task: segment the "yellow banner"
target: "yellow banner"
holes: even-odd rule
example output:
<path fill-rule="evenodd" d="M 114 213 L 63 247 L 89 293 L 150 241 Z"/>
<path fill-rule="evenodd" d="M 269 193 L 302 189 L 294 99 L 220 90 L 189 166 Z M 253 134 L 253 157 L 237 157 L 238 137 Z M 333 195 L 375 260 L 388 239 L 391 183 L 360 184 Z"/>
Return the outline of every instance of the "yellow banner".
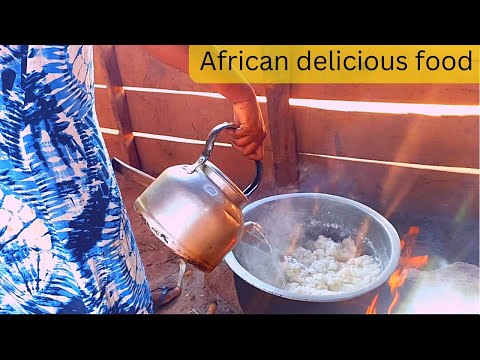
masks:
<path fill-rule="evenodd" d="M 189 72 L 192 80 L 199 83 L 235 83 L 247 81 L 251 83 L 458 83 L 479 83 L 479 59 L 480 45 L 474 45 L 310 45 L 191 45 L 189 52 Z"/>

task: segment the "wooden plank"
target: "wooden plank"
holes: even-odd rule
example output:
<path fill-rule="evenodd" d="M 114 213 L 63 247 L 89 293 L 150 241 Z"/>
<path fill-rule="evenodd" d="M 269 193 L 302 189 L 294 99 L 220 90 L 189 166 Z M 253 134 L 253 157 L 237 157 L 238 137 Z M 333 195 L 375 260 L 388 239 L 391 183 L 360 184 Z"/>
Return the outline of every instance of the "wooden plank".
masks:
<path fill-rule="evenodd" d="M 180 164 L 190 164 L 195 162 L 203 149 L 203 145 L 188 144 L 172 142 L 146 138 L 136 138 L 137 149 L 144 165 L 143 171 L 152 176 L 156 177 L 164 170 L 168 167 Z M 210 158 L 210 161 L 218 167 L 235 183 L 242 189 L 246 187 L 253 179 L 255 172 L 255 167 L 254 162 L 245 158 L 232 148 L 215 146 Z M 126 154 L 122 151 L 122 138 L 117 135 L 102 133 L 108 152 L 110 158 L 116 157 L 125 162 L 127 162 Z M 269 173 L 265 171 L 262 181 L 261 186 L 267 186 L 271 181 Z"/>
<path fill-rule="evenodd" d="M 479 88 L 478 84 L 291 84 L 290 97 L 297 98 L 329 100 L 364 101 L 406 103 L 433 104 L 462 105 L 478 105 L 480 101 Z"/>
<path fill-rule="evenodd" d="M 200 140 L 205 140 L 212 128 L 220 123 L 233 121 L 233 108 L 231 103 L 225 99 L 200 96 L 144 92 L 127 90 L 125 91 L 129 106 L 133 131 L 140 132 Z M 267 107 L 265 103 L 261 103 L 260 106 L 266 123 L 268 119 Z M 228 141 L 222 132 L 216 139 L 222 142 Z"/>
<path fill-rule="evenodd" d="M 106 71 L 106 79 L 107 91 L 110 99 L 114 117 L 118 129 L 123 141 L 123 147 L 128 160 L 127 163 L 141 170 L 141 164 L 137 153 L 130 120 L 130 115 L 127 101 L 124 90 L 122 86 L 122 78 L 119 70 L 114 45 L 103 45 L 101 46 L 97 46 L 97 51 Z"/>
<path fill-rule="evenodd" d="M 128 101 L 131 117 L 131 123 L 134 131 L 180 137 L 201 140 L 205 140 L 213 127 L 220 123 L 227 121 L 233 121 L 233 109 L 231 104 L 227 99 L 210 98 L 201 96 L 155 93 L 132 91 L 126 90 L 126 96 Z M 217 139 L 222 142 L 226 139 L 221 132 Z"/>
<path fill-rule="evenodd" d="M 200 84 L 193 81 L 188 74 L 182 72 L 153 58 L 145 49 L 143 45 L 116 45 L 117 58 L 124 85 L 134 87 L 142 87 L 164 89 L 188 91 L 211 92 L 207 84 Z M 257 95 L 264 95 L 263 85 L 253 85 Z"/>
<path fill-rule="evenodd" d="M 404 213 L 414 213 L 433 216 L 443 214 L 449 216 L 452 222 L 457 221 L 459 217 L 478 219 L 479 176 L 475 175 L 427 170 L 341 160 L 299 155 L 301 176 L 300 183 L 300 192 L 323 192 L 346 197 L 360 202 L 375 209 L 388 219 L 400 211 Z"/>
<path fill-rule="evenodd" d="M 311 153 L 378 160 L 434 165 L 477 168 L 479 163 L 479 116 L 430 116 L 410 114 L 385 114 L 333 111 L 312 108 L 294 107 L 291 111 L 295 123 L 297 147 L 297 152 Z"/>
<path fill-rule="evenodd" d="M 117 129 L 117 125 L 115 119 L 114 113 L 113 112 L 111 100 L 108 93 L 107 89 L 103 88 L 95 88 L 95 104 L 96 112 L 99 123 L 101 127 L 112 129 Z"/>
<path fill-rule="evenodd" d="M 110 159 L 114 157 L 116 157 L 125 162 L 129 162 L 125 152 L 123 150 L 122 139 L 119 135 L 115 135 L 106 133 L 102 133 L 102 135 L 106 145 L 108 153 Z"/>
<path fill-rule="evenodd" d="M 105 85 L 107 81 L 107 77 L 106 74 L 105 65 L 103 61 L 100 56 L 100 50 L 98 50 L 99 45 L 94 45 L 93 47 L 94 63 L 94 83 L 97 84 Z"/>
<path fill-rule="evenodd" d="M 127 90 L 126 94 L 131 114 L 132 127 L 135 132 L 171 136 L 181 138 L 205 141 L 212 128 L 222 122 L 227 121 L 233 121 L 233 109 L 231 104 L 228 100 L 190 95 L 186 95 L 140 92 Z M 268 133 L 264 143 L 265 156 L 263 161 L 265 177 L 269 179 L 272 172 L 272 151 L 270 134 Z M 268 127 L 268 116 L 265 102 L 260 104 L 265 121 Z M 226 143 L 228 139 L 224 133 L 220 133 L 216 141 Z M 143 157 L 139 154 L 143 165 Z M 136 138 L 136 143 L 141 139 Z"/>
<path fill-rule="evenodd" d="M 289 94 L 289 84 L 266 85 L 267 107 L 269 122 L 269 129 L 272 146 L 273 168 L 276 185 L 283 186 L 293 184 L 297 182 L 298 174 L 295 131 L 295 126 L 290 115 Z"/>
<path fill-rule="evenodd" d="M 143 167 L 143 171 L 155 177 L 168 167 L 181 164 L 192 164 L 198 159 L 203 149 L 203 145 L 189 144 L 181 143 L 145 138 L 136 138 L 138 153 L 142 160 Z M 218 168 L 238 186 L 242 189 L 246 188 L 254 178 L 255 170 L 255 163 L 245 158 L 239 153 L 231 147 L 227 147 L 215 146 L 210 157 L 210 161 L 215 164 Z M 269 173 L 265 171 L 261 186 L 264 186 L 270 182 Z"/>

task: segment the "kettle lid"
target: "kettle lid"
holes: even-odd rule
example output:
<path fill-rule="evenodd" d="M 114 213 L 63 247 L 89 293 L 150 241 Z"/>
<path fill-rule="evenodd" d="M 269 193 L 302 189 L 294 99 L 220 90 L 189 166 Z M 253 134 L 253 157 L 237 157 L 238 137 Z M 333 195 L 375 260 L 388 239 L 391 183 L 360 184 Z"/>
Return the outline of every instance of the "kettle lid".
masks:
<path fill-rule="evenodd" d="M 240 208 L 243 208 L 248 202 L 248 198 L 238 186 L 214 164 L 207 160 L 201 167 L 197 168 L 197 170 L 202 170 L 204 174 L 224 192 L 230 199 L 234 203 Z"/>

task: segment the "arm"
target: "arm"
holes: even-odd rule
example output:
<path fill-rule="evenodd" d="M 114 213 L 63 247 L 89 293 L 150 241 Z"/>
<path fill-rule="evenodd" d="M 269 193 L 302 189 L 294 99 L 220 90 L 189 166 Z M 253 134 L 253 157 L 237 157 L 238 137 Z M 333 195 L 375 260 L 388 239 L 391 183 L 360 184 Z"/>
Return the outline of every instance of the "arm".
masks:
<path fill-rule="evenodd" d="M 256 99 L 256 95 L 251 85 L 245 81 L 233 84 L 205 84 L 211 91 L 216 92 L 224 96 L 232 103 L 234 112 L 234 122 L 239 128 L 235 130 L 225 130 L 233 147 L 240 151 L 243 155 L 252 160 L 261 160 L 264 154 L 263 149 L 263 142 L 266 136 L 266 129 L 260 107 Z M 145 45 L 145 47 L 153 57 L 187 74 L 189 73 L 189 59 L 188 45 Z M 243 78 L 239 74 L 239 79 Z"/>

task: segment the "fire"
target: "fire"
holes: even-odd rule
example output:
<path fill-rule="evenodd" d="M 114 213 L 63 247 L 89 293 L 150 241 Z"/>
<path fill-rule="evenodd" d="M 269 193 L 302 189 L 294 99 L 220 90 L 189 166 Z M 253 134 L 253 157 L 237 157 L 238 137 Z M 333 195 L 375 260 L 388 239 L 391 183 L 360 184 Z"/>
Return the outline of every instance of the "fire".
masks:
<path fill-rule="evenodd" d="M 366 314 L 376 314 L 376 304 L 378 300 L 379 294 L 378 292 L 373 299 L 370 305 L 369 305 L 367 309 Z"/>
<path fill-rule="evenodd" d="M 403 237 L 400 242 L 401 252 L 399 263 L 397 268 L 387 281 L 390 288 L 390 293 L 393 298 L 389 306 L 387 313 L 390 315 L 397 304 L 400 297 L 399 289 L 403 286 L 406 280 L 409 269 L 419 269 L 426 265 L 428 261 L 428 255 L 420 256 L 413 256 L 411 255 L 417 239 L 420 230 L 418 226 L 414 226 L 409 228 L 408 232 Z M 366 314 L 376 314 L 377 312 L 376 306 L 379 296 L 379 292 L 374 298 L 366 310 Z"/>

